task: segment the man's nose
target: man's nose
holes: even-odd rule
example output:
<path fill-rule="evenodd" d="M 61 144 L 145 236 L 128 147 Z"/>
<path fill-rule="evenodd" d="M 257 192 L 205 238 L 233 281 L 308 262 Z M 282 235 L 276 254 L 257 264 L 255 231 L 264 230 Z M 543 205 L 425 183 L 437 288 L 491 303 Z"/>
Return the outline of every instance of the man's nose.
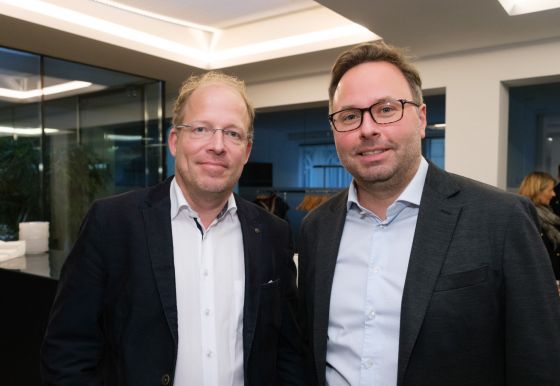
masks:
<path fill-rule="evenodd" d="M 377 135 L 379 132 L 380 125 L 374 121 L 371 111 L 365 111 L 364 113 L 363 111 L 362 121 L 361 125 L 359 129 L 362 136 L 366 137 L 374 135 Z"/>
<path fill-rule="evenodd" d="M 223 130 L 221 129 L 216 129 L 210 138 L 210 143 L 212 150 L 216 151 L 217 152 L 222 152 L 224 148 L 224 139 L 225 141 Z"/>

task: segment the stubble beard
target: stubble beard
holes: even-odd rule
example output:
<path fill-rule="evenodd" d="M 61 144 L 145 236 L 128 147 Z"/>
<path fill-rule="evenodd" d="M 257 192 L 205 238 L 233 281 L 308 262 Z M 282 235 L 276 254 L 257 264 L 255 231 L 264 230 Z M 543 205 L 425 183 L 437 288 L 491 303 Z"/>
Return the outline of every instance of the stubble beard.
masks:
<path fill-rule="evenodd" d="M 375 164 L 364 167 L 350 158 L 345 161 L 341 160 L 343 164 L 356 181 L 358 185 L 372 191 L 399 192 L 403 190 L 408 184 L 416 173 L 421 155 L 420 146 L 409 144 L 400 155 L 402 157 L 394 160 L 390 163 L 383 163 Z M 396 152 L 400 149 L 396 148 L 393 150 Z M 400 154 L 394 154 L 398 157 Z"/>
<path fill-rule="evenodd" d="M 220 179 L 206 175 L 201 177 L 194 174 L 192 174 L 185 170 L 178 170 L 179 174 L 184 182 L 186 189 L 200 196 L 223 196 L 232 192 L 234 184 L 230 182 L 230 178 Z"/>

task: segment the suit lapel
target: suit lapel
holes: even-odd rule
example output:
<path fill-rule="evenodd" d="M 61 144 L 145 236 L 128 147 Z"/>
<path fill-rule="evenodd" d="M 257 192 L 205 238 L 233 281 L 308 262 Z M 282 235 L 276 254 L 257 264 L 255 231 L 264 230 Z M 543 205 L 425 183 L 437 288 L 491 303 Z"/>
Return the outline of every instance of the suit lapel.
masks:
<path fill-rule="evenodd" d="M 449 198 L 457 193 L 458 189 L 444 172 L 430 165 L 422 196 L 416 228 L 410 258 L 402 301 L 399 352 L 398 375 L 398 385 L 402 385 L 407 366 L 417 338 L 437 280 L 443 265 L 461 209 L 460 205 L 454 205 Z"/>
<path fill-rule="evenodd" d="M 337 195 L 329 204 L 329 209 L 328 216 L 321 221 L 320 225 L 316 231 L 316 236 L 321 240 L 317 247 L 317 252 L 310 252 L 316 255 L 315 264 L 314 320 L 313 340 L 314 344 L 313 348 L 319 384 L 323 384 L 325 375 L 330 301 L 333 280 L 340 242 L 346 217 L 346 206 L 348 194 L 347 189 Z"/>
<path fill-rule="evenodd" d="M 171 228 L 170 189 L 171 178 L 162 183 L 157 185 L 149 192 L 145 205 L 141 210 L 144 219 L 146 240 L 156 283 L 159 292 L 163 310 L 176 345 L 177 345 L 178 338 L 176 291 L 174 265 L 172 232 Z"/>
<path fill-rule="evenodd" d="M 259 272 L 266 272 L 266 267 L 258 266 L 258 264 L 266 264 L 268 259 L 259 260 L 257 257 L 262 255 L 262 232 L 266 231 L 262 223 L 259 219 L 258 212 L 236 195 L 237 214 L 240 222 L 243 241 L 245 273 L 245 288 L 243 318 L 243 337 L 244 359 L 244 366 L 248 365 L 256 324 L 258 305 L 258 288 L 261 283 Z"/>

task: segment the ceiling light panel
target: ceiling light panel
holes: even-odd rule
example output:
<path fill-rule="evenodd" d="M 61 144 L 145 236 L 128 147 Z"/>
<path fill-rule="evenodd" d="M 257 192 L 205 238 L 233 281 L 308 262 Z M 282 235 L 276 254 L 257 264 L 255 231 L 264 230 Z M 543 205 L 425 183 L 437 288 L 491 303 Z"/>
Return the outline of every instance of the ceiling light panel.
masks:
<path fill-rule="evenodd" d="M 560 8 L 560 0 L 498 0 L 507 13 L 511 16 L 537 12 L 558 8 Z"/>
<path fill-rule="evenodd" d="M 284 13 L 218 30 L 180 22 L 184 18 L 176 18 L 141 9 L 142 1 L 126 2 L 120 1 L 98 0 L 69 2 L 64 0 L 0 0 L 0 13 L 50 27 L 197 67 L 206 69 L 219 68 L 343 46 L 379 38 L 375 34 L 327 9 L 307 0 L 296 1 L 298 10 Z M 286 4 L 294 1 L 274 0 L 274 4 L 278 10 L 279 3 Z M 206 4 L 206 10 L 213 8 Z"/>

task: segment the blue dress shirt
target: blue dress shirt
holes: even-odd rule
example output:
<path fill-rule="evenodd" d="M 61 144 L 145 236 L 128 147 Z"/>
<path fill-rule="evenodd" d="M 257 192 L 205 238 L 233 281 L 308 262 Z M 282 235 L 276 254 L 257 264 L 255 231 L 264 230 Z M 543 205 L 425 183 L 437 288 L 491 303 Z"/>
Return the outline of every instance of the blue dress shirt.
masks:
<path fill-rule="evenodd" d="M 326 377 L 328 385 L 335 386 L 343 385 L 396 386 L 397 374 L 401 302 L 422 192 L 428 168 L 426 160 L 422 158 L 419 168 L 410 183 L 396 200 L 388 207 L 386 220 L 382 220 L 358 202 L 356 189 L 353 181 L 349 189 L 346 219 L 336 264 L 331 295 L 328 331 Z"/>

